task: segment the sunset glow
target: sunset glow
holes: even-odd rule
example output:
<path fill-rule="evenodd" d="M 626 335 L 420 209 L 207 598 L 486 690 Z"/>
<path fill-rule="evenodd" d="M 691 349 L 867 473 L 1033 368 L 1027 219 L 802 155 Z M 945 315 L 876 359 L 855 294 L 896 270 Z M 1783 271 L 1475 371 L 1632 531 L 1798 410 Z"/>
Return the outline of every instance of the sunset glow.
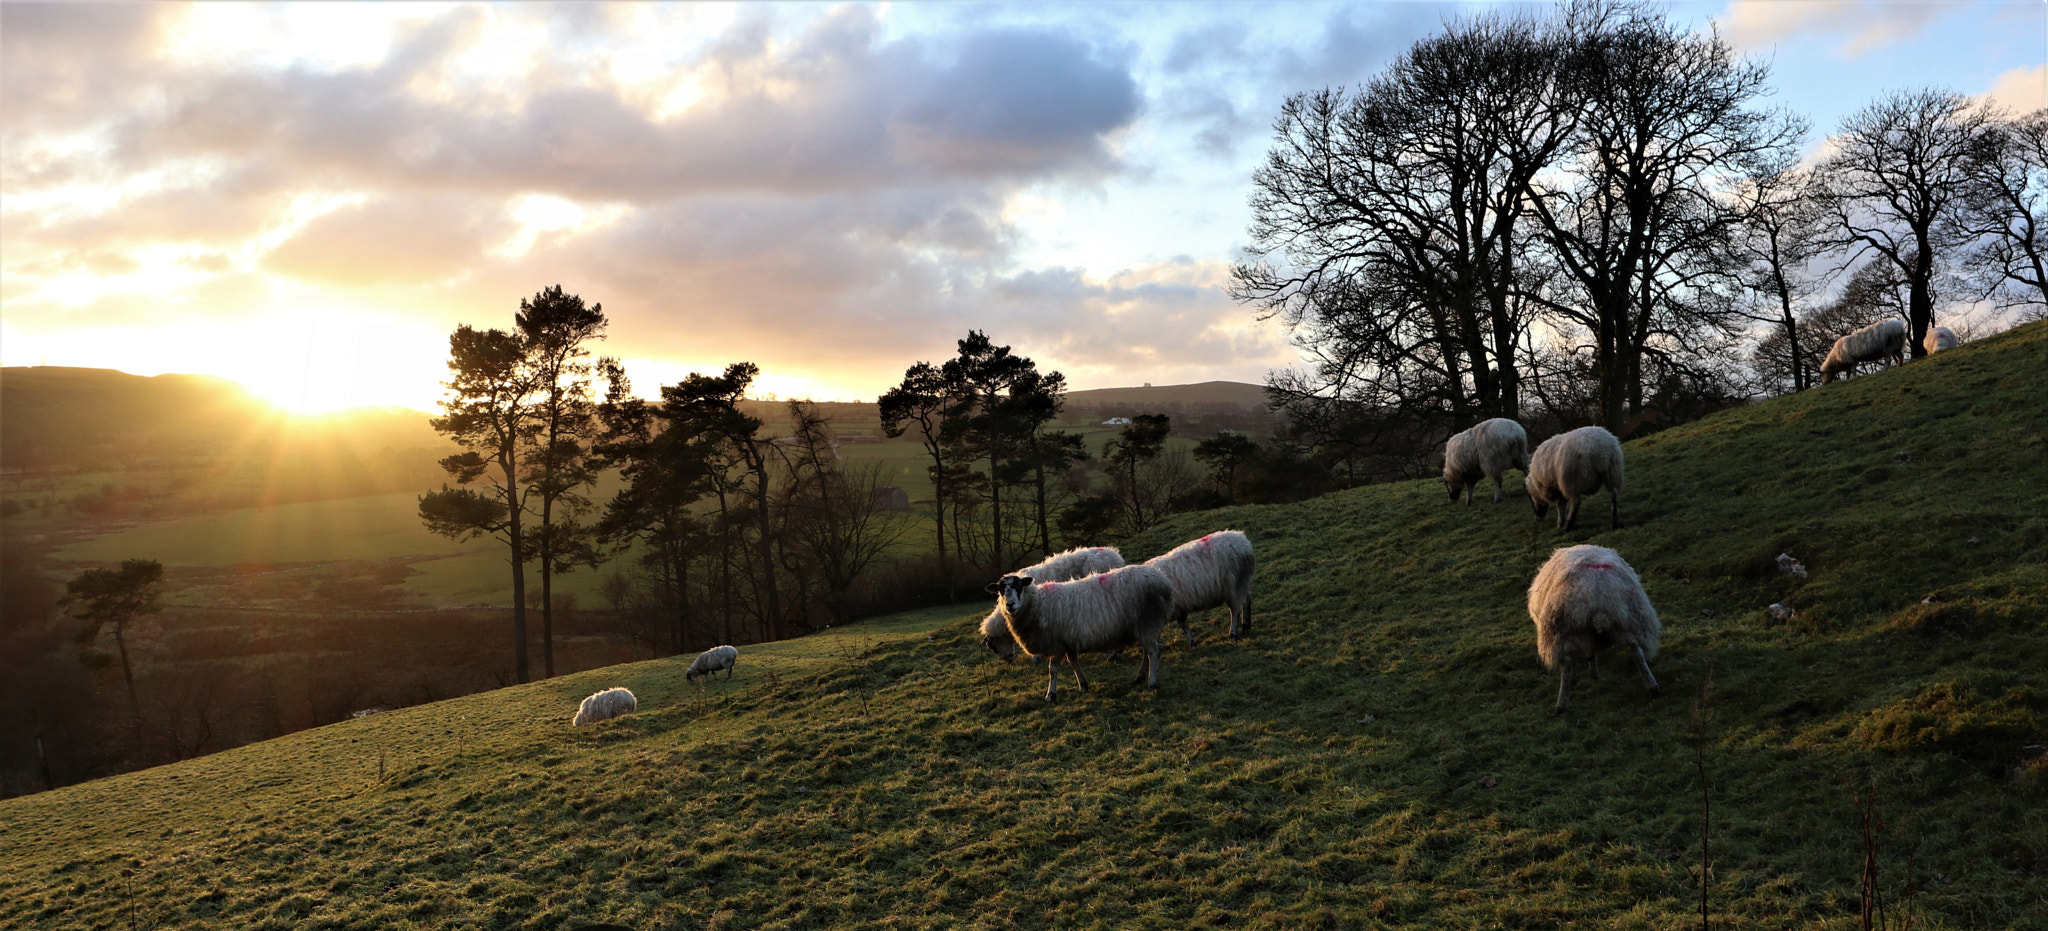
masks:
<path fill-rule="evenodd" d="M 295 412 L 384 404 L 433 409 L 454 326 L 509 327 L 520 300 L 554 284 L 604 306 L 612 324 L 601 352 L 632 358 L 643 395 L 682 374 L 744 359 L 760 365 L 762 393 L 873 399 L 916 360 L 941 358 L 972 328 L 1066 373 L 1073 388 L 1222 379 L 1253 382 L 1298 360 L 1279 326 L 1259 323 L 1224 290 L 1245 240 L 1246 195 L 1281 100 L 1300 90 L 1359 82 L 1466 7 L 1425 3 L 1293 4 L 1264 9 L 1186 4 L 1052 8 L 1002 5 L 246 4 L 6 4 L 0 296 L 5 362 L 225 375 Z M 1779 102 L 1813 121 L 1812 149 L 1846 112 L 1892 88 L 1938 84 L 2024 109 L 2048 104 L 2041 4 L 1736 3 L 1676 3 L 1673 15 L 1772 60 Z"/>

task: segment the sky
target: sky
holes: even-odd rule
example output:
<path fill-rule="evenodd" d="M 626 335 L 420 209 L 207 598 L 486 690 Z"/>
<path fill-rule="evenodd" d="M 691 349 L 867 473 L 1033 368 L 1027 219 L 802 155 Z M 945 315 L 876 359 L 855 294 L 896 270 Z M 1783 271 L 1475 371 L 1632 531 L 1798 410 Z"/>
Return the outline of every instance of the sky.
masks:
<path fill-rule="evenodd" d="M 1253 382 L 1298 361 L 1284 330 L 1228 298 L 1229 268 L 1247 246 L 1247 196 L 1281 103 L 1292 93 L 1362 82 L 1448 20 L 1502 5 L 1407 2 L 1340 3 L 434 4 L 144 4 L 0 3 L 0 362 L 224 375 L 291 409 L 435 405 L 455 326 L 510 327 L 520 301 L 554 284 L 603 307 L 612 323 L 601 353 L 621 358 L 640 392 L 743 359 L 760 365 L 759 394 L 872 401 L 918 360 L 943 361 L 971 328 L 1067 376 L 1070 389 L 1225 380 Z M 1842 0 L 1670 3 L 1670 16 L 1772 63 L 1774 100 L 1812 123 L 1811 150 L 1848 114 L 1889 91 L 1938 86 L 2028 111 L 2048 104 L 2048 2 L 1925 3 Z"/>

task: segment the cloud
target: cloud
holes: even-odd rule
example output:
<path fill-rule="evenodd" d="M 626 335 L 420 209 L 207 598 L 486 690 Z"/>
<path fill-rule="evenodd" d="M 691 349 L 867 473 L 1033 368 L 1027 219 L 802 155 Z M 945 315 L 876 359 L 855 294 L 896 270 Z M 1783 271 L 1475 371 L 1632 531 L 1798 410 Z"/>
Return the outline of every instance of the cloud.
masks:
<path fill-rule="evenodd" d="M 1839 41 L 1838 53 L 1853 60 L 1874 49 L 1911 40 L 1920 33 L 1926 24 L 1951 5 L 1919 2 L 1880 2 L 1876 0 L 1804 0 L 1795 3 L 1784 0 L 1731 0 L 1726 14 L 1718 21 L 1727 39 L 1739 48 L 1758 49 L 1817 36 Z"/>
<path fill-rule="evenodd" d="M 338 208 L 314 218 L 265 258 L 265 267 L 304 280 L 345 287 L 426 283 L 449 278 L 470 270 L 490 244 L 505 237 L 513 227 L 502 209 L 479 200 L 452 195 L 431 195 L 422 197 L 386 196 Z"/>
<path fill-rule="evenodd" d="M 2018 114 L 2024 114 L 2048 106 L 2048 63 L 2027 67 L 2014 68 L 1999 75 L 1991 89 L 1979 97 L 1988 102 L 2005 107 Z"/>

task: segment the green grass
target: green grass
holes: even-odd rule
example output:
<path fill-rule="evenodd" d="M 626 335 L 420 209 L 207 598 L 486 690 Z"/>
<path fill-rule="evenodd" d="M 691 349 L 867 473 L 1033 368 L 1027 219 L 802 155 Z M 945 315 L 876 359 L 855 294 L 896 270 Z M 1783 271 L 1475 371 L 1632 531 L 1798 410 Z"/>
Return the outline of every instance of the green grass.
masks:
<path fill-rule="evenodd" d="M 993 663 L 975 640 L 978 603 L 747 649 L 734 682 L 682 686 L 679 660 L 626 665 L 347 722 L 194 761 L 0 803 L 0 927 L 561 928 L 608 920 L 636 928 L 1673 928 L 1698 926 L 1701 755 L 1714 808 L 1709 902 L 1717 928 L 1854 928 L 1862 860 L 1855 793 L 1873 788 L 1886 821 L 1879 871 L 1887 901 L 1933 929 L 2039 928 L 2048 908 L 2048 770 L 2036 755 L 2048 732 L 2048 386 L 2048 325 L 2037 325 L 1889 372 L 1727 413 L 1630 444 L 1624 530 L 1607 530 L 1599 498 L 1578 533 L 1554 533 L 1520 502 L 1452 506 L 1434 481 L 1367 487 L 1296 504 L 1183 515 L 1123 547 L 1135 559 L 1220 526 L 1245 529 L 1260 552 L 1253 636 L 1227 643 L 1220 614 L 1198 620 L 1199 649 L 1169 648 L 1157 692 L 1091 658 L 1096 689 L 1044 706 L 1042 667 Z M 1524 602 L 1529 578 L 1556 545 L 1613 545 L 1639 570 L 1666 624 L 1658 700 L 1620 670 L 1578 687 L 1569 715 L 1550 714 L 1555 682 L 1538 664 Z M 577 732 L 565 724 L 581 695 L 615 683 L 641 695 L 641 713 Z M 1775 572 L 1780 551 L 1807 563 L 1806 581 Z M 1768 619 L 1772 601 L 1799 609 L 1789 624 Z M 1701 693 L 1709 694 L 1703 743 L 1694 739 Z"/>

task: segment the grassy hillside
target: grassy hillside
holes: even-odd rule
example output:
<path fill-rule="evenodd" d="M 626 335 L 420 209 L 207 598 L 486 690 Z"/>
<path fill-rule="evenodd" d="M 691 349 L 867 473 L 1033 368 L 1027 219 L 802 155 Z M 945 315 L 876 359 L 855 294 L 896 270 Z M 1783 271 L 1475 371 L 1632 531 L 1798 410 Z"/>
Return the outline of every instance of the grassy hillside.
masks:
<path fill-rule="evenodd" d="M 1127 407 L 1137 410 L 1151 410 L 1163 405 L 1228 405 L 1257 409 L 1263 408 L 1266 402 L 1265 389 L 1262 385 L 1223 381 L 1211 381 L 1184 385 L 1126 387 L 1070 391 L 1067 395 L 1068 406 L 1078 408 Z"/>
<path fill-rule="evenodd" d="M 1883 818 L 1876 867 L 1894 927 L 2037 928 L 2048 903 L 2048 482 L 2048 325 L 2037 325 L 1902 368 L 1707 419 L 1630 444 L 1624 530 L 1607 530 L 1598 499 L 1578 533 L 1553 532 L 1519 501 L 1456 507 L 1432 481 L 1364 488 L 1303 503 L 1184 515 L 1124 547 L 1139 558 L 1218 526 L 1245 529 L 1261 552 L 1253 637 L 1230 644 L 1216 615 L 1198 621 L 1199 649 L 1169 648 L 1156 693 L 1091 658 L 1097 689 L 1043 705 L 1043 668 L 993 663 L 974 640 L 975 606 L 749 650 L 734 686 L 684 687 L 672 661 L 621 666 L 344 723 L 195 761 L 0 803 L 0 927 L 567 928 L 602 919 L 635 928 L 1017 927 L 1034 928 L 1678 928 L 1698 921 L 1703 787 L 1712 804 L 1708 905 L 1718 927 L 1854 928 L 1864 856 L 1857 799 L 1869 792 Z M 1524 602 L 1528 579 L 1556 545 L 1613 545 L 1638 568 L 1666 624 L 1658 700 L 1625 673 L 1580 685 L 1569 715 L 1550 714 L 1555 682 L 1538 665 Z M 641 714 L 578 732 L 564 724 L 580 695 L 616 683 L 642 695 Z M 1803 559 L 1805 581 L 1775 572 L 1780 551 Z M 1764 609 L 1776 601 L 1800 613 L 1779 624 Z"/>

